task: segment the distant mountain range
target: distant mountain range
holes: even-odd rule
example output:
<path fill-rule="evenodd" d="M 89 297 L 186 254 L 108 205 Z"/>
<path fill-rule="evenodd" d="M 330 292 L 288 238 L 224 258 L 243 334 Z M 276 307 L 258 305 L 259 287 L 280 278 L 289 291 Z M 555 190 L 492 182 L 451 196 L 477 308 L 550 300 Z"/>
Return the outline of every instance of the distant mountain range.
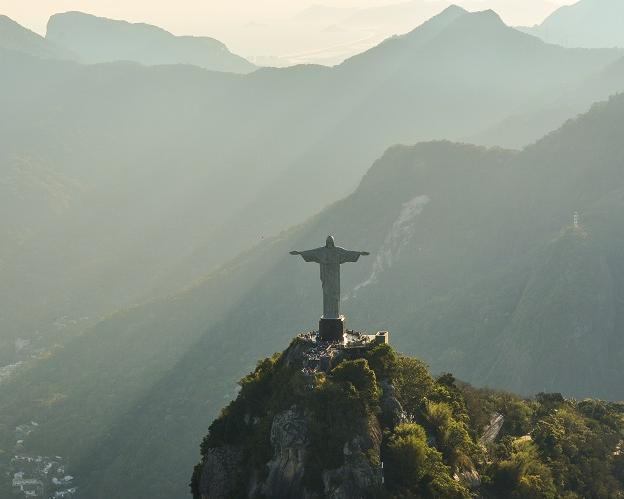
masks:
<path fill-rule="evenodd" d="M 209 37 L 176 36 L 158 27 L 140 23 L 135 24 L 127 22 L 98 17 L 80 12 L 69 12 L 53 15 L 48 22 L 47 33 L 45 38 L 23 27 L 6 16 L 0 15 L 0 49 L 45 59 L 74 61 L 87 64 L 106 63 L 121 61 L 130 61 L 150 66 L 155 65 L 188 64 L 214 71 L 248 74 L 258 68 L 242 57 L 231 53 L 223 43 Z"/>
<path fill-rule="evenodd" d="M 383 39 L 396 34 L 403 34 L 412 30 L 414 25 L 420 24 L 449 6 L 456 5 L 469 11 L 480 11 L 488 8 L 496 11 L 507 23 L 530 24 L 541 20 L 553 11 L 553 4 L 547 0 L 458 0 L 454 1 L 442 0 L 407 0 L 372 6 L 331 6 L 321 3 L 313 5 L 300 12 L 294 17 L 261 26 L 253 26 L 253 37 L 240 33 L 237 38 L 250 46 L 247 50 L 263 50 L 267 53 L 286 56 L 288 60 L 301 63 L 314 63 L 332 65 L 338 64 L 356 52 L 360 52 L 378 44 Z M 286 50 L 277 43 L 284 40 L 285 36 L 280 37 L 280 33 L 287 33 L 292 45 Z M 267 44 L 262 49 L 251 46 L 256 38 Z"/>
<path fill-rule="evenodd" d="M 621 283 L 624 271 L 622 145 L 619 132 L 624 124 L 624 97 L 617 97 L 520 152 L 440 142 L 390 148 L 373 166 L 354 193 L 306 222 L 248 251 L 191 288 L 177 295 L 116 314 L 0 389 L 4 404 L 2 424 L 10 427 L 26 414 L 45 423 L 45 431 L 29 440 L 33 448 L 69 455 L 88 497 L 169 497 L 186 482 L 197 439 L 220 406 L 236 392 L 232 381 L 251 368 L 259 355 L 268 355 L 289 339 L 294 329 L 314 328 L 321 309 L 317 267 L 296 261 L 287 251 L 319 246 L 329 232 L 336 235 L 338 244 L 371 251 L 370 258 L 343 269 L 344 310 L 353 329 L 389 329 L 397 349 L 423 357 L 436 373 L 451 369 L 467 381 L 528 392 L 559 391 L 578 397 L 624 398 L 620 365 L 624 356 Z M 573 212 L 579 212 L 579 226 L 573 226 Z M 41 405 L 56 394 L 54 403 Z"/>
<path fill-rule="evenodd" d="M 17 52 L 46 59 L 75 60 L 77 56 L 63 47 L 56 44 L 25 28 L 6 16 L 0 14 L 0 49 Z"/>
<path fill-rule="evenodd" d="M 279 348 L 299 327 L 315 327 L 320 308 L 318 269 L 296 262 L 287 251 L 319 245 L 331 231 L 343 244 L 372 251 L 365 264 L 344 269 L 345 310 L 352 326 L 391 329 L 397 346 L 429 361 L 435 371 L 450 369 L 467 380 L 530 392 L 556 390 L 579 396 L 621 397 L 621 247 L 621 186 L 623 98 L 617 97 L 520 152 L 436 141 L 406 147 L 421 140 L 505 137 L 520 144 L 534 140 L 599 99 L 624 88 L 622 50 L 565 49 L 505 26 L 494 12 L 469 13 L 453 6 L 406 35 L 394 37 L 334 68 L 311 66 L 259 70 L 247 75 L 211 71 L 192 65 L 147 66 L 130 61 L 90 65 L 40 56 L 34 49 L 43 39 L 25 37 L 17 44 L 0 41 L 0 140 L 0 227 L 6 235 L 0 243 L 0 362 L 26 361 L 23 369 L 1 384 L 0 449 L 10 449 L 14 426 L 36 419 L 42 426 L 25 444 L 28 451 L 67 455 L 88 498 L 170 498 L 184 489 L 205 424 L 235 391 L 232 381 L 252 367 L 257 358 Z M 581 213 L 581 227 L 570 227 L 574 211 Z M 17 351 L 27 341 L 32 350 Z"/>
<path fill-rule="evenodd" d="M 624 7 L 624 3 L 620 0 L 581 0 L 574 4 L 563 6 L 547 17 L 542 24 L 531 27 L 518 28 L 526 32 L 537 36 L 550 43 L 554 43 L 568 47 L 585 47 L 589 48 L 606 47 L 624 47 Z"/>
<path fill-rule="evenodd" d="M 84 63 L 96 63 L 122 61 L 132 61 L 147 65 L 178 64 L 192 64 L 209 70 L 239 73 L 249 73 L 257 68 L 245 59 L 230 52 L 224 44 L 212 38 L 204 37 L 176 36 L 158 27 L 141 23 L 134 24 L 128 22 L 98 17 L 80 12 L 69 12 L 53 15 L 48 22 L 46 39 L 77 54 Z"/>
<path fill-rule="evenodd" d="M 624 47 L 624 38 L 621 27 L 624 23 L 624 4 L 619 0 L 582 0 L 571 5 L 562 6 L 553 12 L 553 3 L 539 0 L 499 0 L 487 2 L 487 6 L 497 12 L 508 22 L 515 20 L 516 25 L 524 21 L 528 25 L 516 28 L 522 31 L 539 37 L 547 42 L 569 47 L 603 48 L 612 47 Z M 360 44 L 366 44 L 383 34 L 404 33 L 411 29 L 410 24 L 426 19 L 451 3 L 443 0 L 434 1 L 412 0 L 370 8 L 344 8 L 315 5 L 304 10 L 291 21 L 302 29 L 331 30 L 340 33 L 340 40 L 315 54 L 303 52 L 298 59 L 314 57 L 320 62 L 341 61 L 349 52 L 357 39 L 347 43 L 348 37 L 355 38 L 359 35 Z M 471 11 L 484 9 L 483 0 L 457 0 L 456 4 Z M 530 21 L 546 18 L 542 23 L 530 26 Z"/>
<path fill-rule="evenodd" d="M 504 25 L 492 11 L 471 14 L 454 6 L 404 36 L 395 37 L 337 67 L 300 66 L 286 69 L 261 69 L 249 75 L 209 72 L 193 66 L 142 66 L 128 62 L 82 65 L 41 59 L 12 51 L 0 51 L 5 77 L 0 83 L 0 102 L 10 110 L 0 121 L 3 176 L 19 167 L 19 192 L 36 192 L 42 184 L 47 186 L 40 204 L 7 192 L 11 204 L 3 214 L 13 236 L 0 247 L 3 303 L 3 354 L 10 360 L 14 338 L 67 334 L 50 325 L 65 317 L 83 324 L 132 303 L 168 294 L 198 278 L 253 244 L 315 213 L 353 189 L 367 167 L 391 144 L 440 138 L 465 139 L 496 126 L 511 115 L 547 108 L 557 102 L 566 89 L 587 85 L 585 97 L 574 102 L 567 113 L 545 125 L 531 122 L 521 143 L 535 138 L 624 84 L 617 78 L 605 87 L 601 74 L 623 56 L 620 50 L 572 50 L 549 45 Z M 17 179 L 0 186 L 14 186 Z"/>

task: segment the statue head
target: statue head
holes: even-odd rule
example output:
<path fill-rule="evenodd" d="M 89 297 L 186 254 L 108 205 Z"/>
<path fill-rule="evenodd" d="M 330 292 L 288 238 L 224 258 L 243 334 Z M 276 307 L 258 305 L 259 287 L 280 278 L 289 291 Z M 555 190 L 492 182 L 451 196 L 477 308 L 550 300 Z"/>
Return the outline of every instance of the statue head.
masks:
<path fill-rule="evenodd" d="M 335 247 L 335 244 L 333 236 L 329 235 L 326 240 L 326 247 L 330 247 L 331 248 Z"/>

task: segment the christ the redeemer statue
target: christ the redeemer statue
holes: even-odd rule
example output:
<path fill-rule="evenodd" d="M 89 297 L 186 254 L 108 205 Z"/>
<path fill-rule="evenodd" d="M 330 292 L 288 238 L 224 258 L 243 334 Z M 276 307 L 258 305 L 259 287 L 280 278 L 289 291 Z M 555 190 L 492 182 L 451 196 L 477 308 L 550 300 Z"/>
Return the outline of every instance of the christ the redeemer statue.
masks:
<path fill-rule="evenodd" d="M 322 283 L 323 295 L 323 316 L 321 322 L 325 320 L 342 320 L 340 313 L 340 265 L 349 262 L 357 262 L 360 256 L 365 255 L 369 255 L 369 253 L 364 251 L 351 251 L 340 247 L 336 247 L 332 236 L 328 236 L 326 242 L 325 246 L 310 250 L 304 251 L 291 251 L 289 254 L 302 256 L 306 262 L 314 262 L 320 264 L 320 278 Z"/>

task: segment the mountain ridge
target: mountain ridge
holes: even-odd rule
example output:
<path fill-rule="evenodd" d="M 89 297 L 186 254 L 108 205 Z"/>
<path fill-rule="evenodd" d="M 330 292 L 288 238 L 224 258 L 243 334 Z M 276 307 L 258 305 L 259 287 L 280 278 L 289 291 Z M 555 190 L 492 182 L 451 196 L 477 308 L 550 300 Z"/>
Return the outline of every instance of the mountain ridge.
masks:
<path fill-rule="evenodd" d="M 45 59 L 53 59 L 73 61 L 77 59 L 77 55 L 50 41 L 21 25 L 7 16 L 0 14 L 0 48 L 4 50 L 9 50 Z"/>
<path fill-rule="evenodd" d="M 145 23 L 131 23 L 126 21 L 109 19 L 77 11 L 70 11 L 51 15 L 47 25 L 46 39 L 67 47 L 81 56 L 83 60 L 92 63 L 111 62 L 121 60 L 131 60 L 148 65 L 171 64 L 193 64 L 210 70 L 240 73 L 249 73 L 257 68 L 245 59 L 230 52 L 223 43 L 213 38 L 174 35 L 162 28 Z"/>
<path fill-rule="evenodd" d="M 585 47 L 589 48 L 608 47 L 624 47 L 624 38 L 619 28 L 624 20 L 624 6 L 618 0 L 580 0 L 576 3 L 562 6 L 545 19 L 541 24 L 531 27 L 524 27 L 518 28 L 524 31 L 538 36 L 546 41 L 569 47 Z M 599 29 L 593 28 L 599 26 Z"/>

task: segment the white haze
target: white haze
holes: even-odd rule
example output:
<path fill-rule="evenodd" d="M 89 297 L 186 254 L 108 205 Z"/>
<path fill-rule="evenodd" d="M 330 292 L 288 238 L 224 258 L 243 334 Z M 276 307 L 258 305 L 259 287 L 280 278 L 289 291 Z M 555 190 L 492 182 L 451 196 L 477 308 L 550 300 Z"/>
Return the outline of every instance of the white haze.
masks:
<path fill-rule="evenodd" d="M 137 0 L 120 2 L 116 0 L 0 0 L 0 12 L 43 35 L 48 17 L 54 13 L 76 10 L 111 18 L 153 24 L 180 35 L 212 36 L 227 44 L 232 51 L 251 59 L 258 64 L 281 65 L 304 63 L 336 64 L 345 58 L 375 45 L 388 36 L 407 32 L 452 3 L 471 10 L 494 9 L 509 25 L 531 25 L 539 23 L 559 6 L 574 3 L 574 0 L 458 0 L 454 2 L 446 0 L 410 0 L 401 2 L 384 0 L 266 0 L 260 2 L 252 0 L 195 0 L 159 1 Z"/>

